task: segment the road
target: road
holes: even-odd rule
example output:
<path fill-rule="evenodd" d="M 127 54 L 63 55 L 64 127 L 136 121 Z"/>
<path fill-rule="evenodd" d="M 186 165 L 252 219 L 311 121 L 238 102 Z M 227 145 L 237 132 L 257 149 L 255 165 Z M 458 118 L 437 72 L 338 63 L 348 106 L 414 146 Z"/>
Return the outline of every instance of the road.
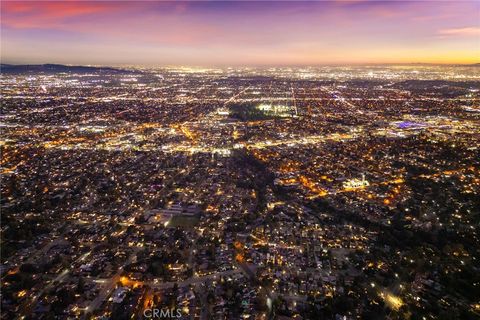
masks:
<path fill-rule="evenodd" d="M 144 284 L 152 288 L 157 289 L 163 289 L 172 288 L 176 283 L 180 287 L 192 285 L 193 284 L 205 282 L 209 280 L 217 280 L 221 277 L 240 273 L 243 271 L 240 269 L 231 269 L 233 270 L 228 270 L 220 272 L 215 272 L 215 273 L 203 276 L 195 276 L 185 280 L 176 282 L 165 282 L 157 284 L 150 282 L 144 282 Z"/>
<path fill-rule="evenodd" d="M 120 281 L 121 275 L 125 266 L 133 262 L 139 250 L 140 249 L 136 247 L 130 255 L 126 261 L 123 266 L 119 267 L 116 274 L 106 281 L 101 290 L 95 299 L 86 307 L 85 311 L 92 312 L 101 306 L 106 299 L 111 293 L 115 287 L 118 282 Z M 85 315 L 81 318 L 85 320 Z"/>

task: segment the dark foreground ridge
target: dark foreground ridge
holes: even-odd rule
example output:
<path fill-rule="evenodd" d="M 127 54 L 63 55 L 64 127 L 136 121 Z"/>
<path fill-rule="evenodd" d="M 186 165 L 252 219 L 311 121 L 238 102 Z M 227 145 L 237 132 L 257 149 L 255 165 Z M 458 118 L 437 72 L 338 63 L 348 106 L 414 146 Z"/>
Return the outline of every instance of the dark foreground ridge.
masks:
<path fill-rule="evenodd" d="M 27 65 L 23 65 L 1 64 L 1 74 L 39 73 L 81 73 L 122 73 L 129 74 L 134 72 L 129 70 L 107 67 L 79 66 L 75 66 L 56 64 L 45 64 Z"/>

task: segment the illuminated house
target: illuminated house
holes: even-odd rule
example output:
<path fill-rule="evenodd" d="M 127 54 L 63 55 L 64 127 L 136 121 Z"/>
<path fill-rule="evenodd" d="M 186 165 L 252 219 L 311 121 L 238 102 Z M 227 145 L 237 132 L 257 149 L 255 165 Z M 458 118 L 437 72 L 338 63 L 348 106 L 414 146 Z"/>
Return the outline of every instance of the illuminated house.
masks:
<path fill-rule="evenodd" d="M 346 189 L 353 189 L 366 187 L 370 185 L 368 181 L 365 179 L 365 175 L 363 174 L 362 173 L 362 178 L 361 180 L 356 178 L 343 182 L 343 187 Z"/>

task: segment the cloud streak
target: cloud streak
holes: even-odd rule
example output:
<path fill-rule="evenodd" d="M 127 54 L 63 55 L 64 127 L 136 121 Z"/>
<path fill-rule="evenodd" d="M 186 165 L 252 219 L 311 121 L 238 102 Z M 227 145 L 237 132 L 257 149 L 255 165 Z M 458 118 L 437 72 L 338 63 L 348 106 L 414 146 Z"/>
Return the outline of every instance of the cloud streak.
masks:
<path fill-rule="evenodd" d="M 439 31 L 438 34 L 444 36 L 480 36 L 480 27 L 464 27 L 460 28 L 456 28 L 444 29 Z"/>

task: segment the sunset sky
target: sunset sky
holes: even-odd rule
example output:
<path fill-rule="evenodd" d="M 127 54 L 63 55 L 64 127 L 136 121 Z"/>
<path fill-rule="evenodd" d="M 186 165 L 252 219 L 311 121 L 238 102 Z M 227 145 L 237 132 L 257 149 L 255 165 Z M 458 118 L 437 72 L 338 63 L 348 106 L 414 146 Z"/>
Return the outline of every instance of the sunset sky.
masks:
<path fill-rule="evenodd" d="M 50 63 L 111 65 L 132 64 L 152 66 L 175 65 L 216 66 L 227 65 L 299 65 L 397 63 L 480 63 L 480 1 L 317 1 L 313 2 L 293 1 L 274 2 L 270 1 L 212 1 L 208 2 L 112 1 L 59 1 L 1 1 L 1 63 Z"/>

